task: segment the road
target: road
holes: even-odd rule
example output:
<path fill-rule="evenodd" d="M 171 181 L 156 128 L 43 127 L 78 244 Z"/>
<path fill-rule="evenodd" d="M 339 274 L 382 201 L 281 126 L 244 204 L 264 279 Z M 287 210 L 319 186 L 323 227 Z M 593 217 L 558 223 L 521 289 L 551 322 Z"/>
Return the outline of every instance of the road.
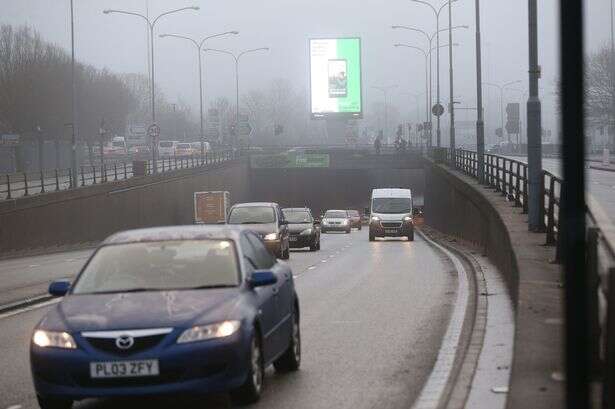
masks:
<path fill-rule="evenodd" d="M 368 242 L 367 228 L 350 234 L 323 234 L 321 252 L 292 251 L 290 262 L 296 281 L 302 315 L 303 359 L 301 370 L 297 373 L 278 375 L 271 370 L 266 374 L 266 388 L 262 400 L 253 408 L 358 408 L 409 408 L 420 393 L 435 363 L 456 299 L 457 277 L 451 262 L 417 235 L 415 243 L 393 240 Z M 32 329 L 50 306 L 0 317 L 0 362 L 3 372 L 0 384 L 0 409 L 37 408 L 29 372 L 28 347 Z M 8 271 L 13 275 L 26 265 L 39 264 L 23 276 L 27 282 L 43 281 L 55 277 L 72 276 L 82 263 L 89 251 L 0 262 L 0 277 Z M 111 401 L 91 400 L 78 403 L 75 408 L 107 408 L 142 407 L 223 408 L 229 406 L 225 395 L 181 401 L 174 399 Z"/>

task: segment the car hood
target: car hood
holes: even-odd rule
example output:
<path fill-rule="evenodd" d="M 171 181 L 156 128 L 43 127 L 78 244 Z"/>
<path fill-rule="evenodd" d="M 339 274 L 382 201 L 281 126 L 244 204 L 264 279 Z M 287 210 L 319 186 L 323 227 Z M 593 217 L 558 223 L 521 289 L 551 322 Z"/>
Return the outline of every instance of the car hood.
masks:
<path fill-rule="evenodd" d="M 307 229 L 313 228 L 313 225 L 310 223 L 302 223 L 300 224 L 289 224 L 288 227 L 290 233 L 293 234 L 301 233 L 303 231 Z"/>
<path fill-rule="evenodd" d="M 200 320 L 211 322 L 228 319 L 240 309 L 240 288 L 231 289 L 217 289 L 132 293 L 77 295 L 69 295 L 49 313 L 41 322 L 40 327 L 50 329 L 65 328 L 70 331 L 89 331 L 190 326 Z"/>

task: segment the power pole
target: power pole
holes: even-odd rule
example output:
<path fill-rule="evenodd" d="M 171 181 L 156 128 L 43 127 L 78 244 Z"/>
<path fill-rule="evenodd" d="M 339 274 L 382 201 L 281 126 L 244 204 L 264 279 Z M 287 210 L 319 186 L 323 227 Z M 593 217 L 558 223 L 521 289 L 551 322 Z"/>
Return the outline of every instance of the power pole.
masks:
<path fill-rule="evenodd" d="M 71 188 L 76 188 L 78 184 L 77 183 L 77 128 L 77 91 L 75 73 L 75 52 L 74 29 L 74 9 L 73 0 L 71 0 L 70 3 L 71 27 L 71 67 L 72 89 L 72 123 L 71 130 L 72 128 L 71 145 Z"/>
<path fill-rule="evenodd" d="M 537 0 L 528 0 L 529 14 L 529 98 L 527 104 L 528 166 L 529 178 L 528 182 L 529 210 L 529 231 L 539 232 L 544 231 L 544 183 L 542 173 L 542 148 L 541 102 L 539 96 L 538 82 L 541 74 L 538 62 Z"/>
<path fill-rule="evenodd" d="M 482 102 L 482 66 L 481 43 L 480 18 L 480 0 L 475 0 L 476 24 L 476 61 L 477 83 L 477 120 L 476 124 L 477 138 L 477 152 L 478 172 L 477 172 L 479 183 L 483 184 L 485 180 L 484 169 L 484 143 L 485 145 L 484 132 L 483 103 Z"/>

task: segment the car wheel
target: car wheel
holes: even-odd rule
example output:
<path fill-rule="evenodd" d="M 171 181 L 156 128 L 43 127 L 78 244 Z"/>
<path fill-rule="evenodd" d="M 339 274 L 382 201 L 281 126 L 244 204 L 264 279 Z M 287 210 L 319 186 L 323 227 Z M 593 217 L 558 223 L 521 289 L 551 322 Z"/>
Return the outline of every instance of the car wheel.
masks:
<path fill-rule="evenodd" d="M 321 245 L 320 238 L 319 236 L 317 243 L 317 250 L 320 250 L 321 249 Z"/>
<path fill-rule="evenodd" d="M 293 310 L 293 323 L 290 342 L 287 349 L 281 357 L 274 361 L 274 368 L 279 372 L 284 372 L 295 371 L 299 369 L 301 361 L 301 341 L 299 320 L 299 316 L 295 308 Z"/>
<path fill-rule="evenodd" d="M 68 409 L 72 408 L 73 401 L 72 400 L 44 397 L 40 395 L 37 395 L 38 404 L 41 409 Z"/>
<path fill-rule="evenodd" d="M 316 239 L 315 239 L 313 243 L 311 244 L 309 248 L 311 252 L 318 250 L 318 243 Z"/>
<path fill-rule="evenodd" d="M 369 241 L 371 242 L 375 241 L 375 236 L 371 231 L 369 234 Z"/>
<path fill-rule="evenodd" d="M 409 241 L 414 241 L 414 231 L 412 231 L 412 232 L 407 235 L 409 236 L 407 236 Z"/>
<path fill-rule="evenodd" d="M 350 234 L 351 232 L 351 228 L 350 228 L 344 232 L 347 234 Z"/>
<path fill-rule="evenodd" d="M 282 252 L 282 257 L 280 257 L 284 260 L 288 260 L 290 257 L 290 252 L 289 248 L 285 248 L 287 249 Z"/>
<path fill-rule="evenodd" d="M 360 224 L 359 223 L 358 228 L 359 231 L 362 230 L 362 225 Z"/>
<path fill-rule="evenodd" d="M 264 383 L 264 371 L 262 349 L 259 337 L 255 329 L 250 345 L 249 369 L 247 379 L 243 385 L 231 392 L 231 399 L 236 404 L 244 405 L 257 402 L 260 398 Z"/>

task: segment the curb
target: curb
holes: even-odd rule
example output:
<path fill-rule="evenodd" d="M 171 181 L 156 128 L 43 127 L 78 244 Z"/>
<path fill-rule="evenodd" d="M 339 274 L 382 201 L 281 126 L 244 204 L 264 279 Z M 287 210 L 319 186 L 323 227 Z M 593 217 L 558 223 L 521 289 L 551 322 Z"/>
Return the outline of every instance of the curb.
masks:
<path fill-rule="evenodd" d="M 604 171 L 611 172 L 615 172 L 615 167 L 609 167 L 594 165 L 590 165 L 589 168 L 591 169 Z"/>
<path fill-rule="evenodd" d="M 98 246 L 99 242 L 87 242 L 71 245 L 57 246 L 51 247 L 35 248 L 24 250 L 19 250 L 8 252 L 4 254 L 0 254 L 0 261 L 30 257 L 50 255 L 61 253 L 85 250 L 94 249 Z"/>
<path fill-rule="evenodd" d="M 42 294 L 42 295 L 30 297 L 26 299 L 7 304 L 0 305 L 0 314 L 4 314 L 7 313 L 24 308 L 49 301 L 55 297 L 47 294 Z"/>

